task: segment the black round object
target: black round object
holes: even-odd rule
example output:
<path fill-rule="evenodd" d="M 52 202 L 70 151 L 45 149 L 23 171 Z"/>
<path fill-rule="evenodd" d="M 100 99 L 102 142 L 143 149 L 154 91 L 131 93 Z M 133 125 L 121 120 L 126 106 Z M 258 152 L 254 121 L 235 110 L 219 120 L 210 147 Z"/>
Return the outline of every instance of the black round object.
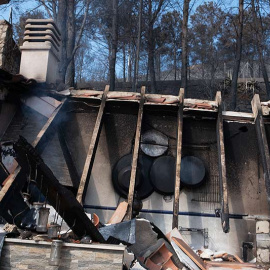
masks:
<path fill-rule="evenodd" d="M 159 193 L 163 195 L 172 195 L 174 194 L 175 182 L 175 158 L 171 156 L 163 156 L 158 158 L 153 162 L 153 164 L 150 173 L 150 178 L 155 190 Z"/>
<path fill-rule="evenodd" d="M 186 156 L 182 158 L 181 163 L 181 169 L 180 173 L 181 183 L 186 186 L 193 187 L 200 186 L 198 185 L 202 184 L 205 176 L 205 171 L 206 173 L 205 167 L 203 163 L 199 158 L 192 156 Z"/>
<path fill-rule="evenodd" d="M 128 166 L 121 169 L 118 174 L 118 180 L 120 187 L 126 191 L 130 190 L 129 189 L 130 180 L 131 172 L 131 166 Z M 141 184 L 142 180 L 141 182 L 142 176 L 141 171 L 138 167 L 137 169 L 135 185 L 135 190 L 139 188 Z"/>
<path fill-rule="evenodd" d="M 112 176 L 112 180 L 115 191 L 122 197 L 126 199 L 128 194 L 131 171 L 132 156 L 133 155 L 129 154 L 119 159 L 119 160 L 116 164 L 113 169 Z M 154 189 L 150 181 L 149 176 L 149 172 L 152 165 L 152 159 L 144 155 L 139 155 L 138 160 L 136 177 L 135 188 L 137 194 L 140 199 L 145 199 L 153 193 Z"/>

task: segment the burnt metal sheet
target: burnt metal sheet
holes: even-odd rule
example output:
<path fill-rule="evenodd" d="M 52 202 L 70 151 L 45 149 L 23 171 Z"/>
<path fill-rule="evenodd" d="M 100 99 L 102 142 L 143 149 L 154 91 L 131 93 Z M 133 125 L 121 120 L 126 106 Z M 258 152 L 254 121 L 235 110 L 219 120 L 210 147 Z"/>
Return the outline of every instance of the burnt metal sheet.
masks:
<path fill-rule="evenodd" d="M 135 244 L 136 240 L 135 235 L 136 237 L 136 219 L 132 219 L 132 220 L 106 226 L 99 229 L 99 231 L 107 242 L 110 237 L 111 237 L 118 240 L 123 243 L 128 244 L 128 245 Z"/>

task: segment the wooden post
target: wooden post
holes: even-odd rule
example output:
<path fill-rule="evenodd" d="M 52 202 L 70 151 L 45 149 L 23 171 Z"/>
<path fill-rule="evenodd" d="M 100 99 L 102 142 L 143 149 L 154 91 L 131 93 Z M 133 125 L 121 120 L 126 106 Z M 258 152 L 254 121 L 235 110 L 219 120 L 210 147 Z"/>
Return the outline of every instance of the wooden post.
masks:
<path fill-rule="evenodd" d="M 216 95 L 216 100 L 218 107 L 218 112 L 216 129 L 217 135 L 218 160 L 219 166 L 219 181 L 220 185 L 221 207 L 221 220 L 223 231 L 226 233 L 228 233 L 230 229 L 229 220 L 229 216 L 228 195 L 227 185 L 226 168 L 225 152 L 224 141 L 223 120 L 222 111 L 222 102 L 221 93 L 219 90 Z"/>
<path fill-rule="evenodd" d="M 82 175 L 81 177 L 79 186 L 77 194 L 77 200 L 82 204 L 88 185 L 93 165 L 96 151 L 102 126 L 103 118 L 107 97 L 107 95 L 109 91 L 109 85 L 106 85 L 105 90 L 104 90 L 98 114 L 93 132 L 91 140 L 86 159 Z"/>
<path fill-rule="evenodd" d="M 260 102 L 260 98 L 258 94 L 255 94 L 252 100 L 251 104 L 254 117 L 254 121 L 256 130 L 258 144 L 259 148 L 260 156 L 263 168 L 264 177 L 267 196 L 269 207 L 270 205 L 270 160 L 268 144 L 266 134 L 263 118 L 262 111 L 261 103 Z"/>
<path fill-rule="evenodd" d="M 136 130 L 134 147 L 133 151 L 132 166 L 131 172 L 129 189 L 128 198 L 128 207 L 127 218 L 129 221 L 132 217 L 132 211 L 134 195 L 135 184 L 138 156 L 140 144 L 141 130 L 143 114 L 143 108 L 145 100 L 145 89 L 144 85 L 141 89 L 141 97 L 139 107 L 137 122 Z"/>
<path fill-rule="evenodd" d="M 179 105 L 177 117 L 177 150 L 176 167 L 175 184 L 174 197 L 173 212 L 172 229 L 177 228 L 178 230 L 178 220 L 179 206 L 180 186 L 180 175 L 181 165 L 182 147 L 182 143 L 183 123 L 183 116 L 184 92 L 184 88 L 180 88 L 179 95 Z"/>

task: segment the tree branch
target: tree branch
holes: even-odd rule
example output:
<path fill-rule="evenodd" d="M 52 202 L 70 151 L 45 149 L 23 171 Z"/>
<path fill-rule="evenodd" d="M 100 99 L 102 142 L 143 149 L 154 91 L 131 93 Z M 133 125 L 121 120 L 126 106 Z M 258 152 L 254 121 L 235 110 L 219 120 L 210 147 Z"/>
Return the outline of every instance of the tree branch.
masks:
<path fill-rule="evenodd" d="M 89 8 L 90 2 L 92 0 L 86 0 L 86 4 L 84 16 L 82 24 L 80 28 L 79 34 L 75 45 L 71 55 L 67 62 L 67 65 L 71 62 L 74 57 L 77 50 L 80 46 L 80 42 L 82 37 L 86 22 Z"/>
<path fill-rule="evenodd" d="M 45 0 L 40 0 L 41 3 L 44 7 L 49 16 L 49 17 L 53 18 L 53 17 L 50 10 L 48 6 L 46 5 Z"/>
<path fill-rule="evenodd" d="M 158 6 L 158 7 L 153 14 L 152 18 L 150 22 L 151 24 L 155 24 L 154 23 L 161 9 L 164 2 L 164 0 L 160 0 Z"/>

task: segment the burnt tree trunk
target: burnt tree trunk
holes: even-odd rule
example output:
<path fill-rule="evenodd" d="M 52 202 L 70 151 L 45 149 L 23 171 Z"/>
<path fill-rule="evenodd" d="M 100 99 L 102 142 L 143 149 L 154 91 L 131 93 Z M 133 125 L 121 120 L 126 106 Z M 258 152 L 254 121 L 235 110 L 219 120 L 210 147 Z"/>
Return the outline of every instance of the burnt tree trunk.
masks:
<path fill-rule="evenodd" d="M 56 22 L 59 29 L 61 33 L 61 39 L 62 41 L 60 57 L 60 64 L 59 68 L 60 78 L 62 82 L 67 82 L 70 86 L 74 84 L 75 66 L 74 68 L 74 57 L 76 52 L 79 47 L 82 36 L 86 22 L 87 17 L 90 3 L 90 0 L 86 0 L 84 17 L 78 32 L 75 29 L 76 22 L 75 19 L 75 14 L 76 0 L 62 0 L 58 2 L 58 12 L 56 16 Z M 70 65 L 70 69 L 67 76 L 66 76 L 69 63 Z M 54 13 L 57 11 L 53 11 Z"/>
<path fill-rule="evenodd" d="M 155 63 L 154 59 L 155 55 L 155 50 L 154 31 L 153 26 L 154 28 L 154 23 L 152 19 L 152 0 L 148 0 L 148 16 L 149 20 L 148 31 L 148 38 L 147 42 L 148 48 L 148 68 L 149 72 L 151 89 L 151 93 L 155 93 L 156 89 L 155 67 Z"/>
<path fill-rule="evenodd" d="M 155 48 L 154 29 L 154 25 L 158 15 L 161 10 L 164 0 L 159 0 L 158 5 L 155 11 L 153 13 L 152 8 L 152 0 L 148 0 L 148 33 L 147 38 L 148 38 L 147 42 L 148 50 L 148 67 L 150 78 L 151 92 L 155 94 L 156 88 L 155 68 L 155 60 L 154 62 L 155 56 Z"/>
<path fill-rule="evenodd" d="M 73 0 L 68 0 L 68 13 L 67 28 L 68 34 L 67 53 L 67 59 L 71 59 L 70 63 L 68 64 L 67 62 L 67 69 L 65 81 L 68 86 L 74 86 L 75 80 L 74 82 L 75 76 L 75 64 L 74 57 L 72 57 L 73 51 L 75 47 L 75 1 Z"/>
<path fill-rule="evenodd" d="M 243 0 L 239 0 L 239 13 L 238 17 L 237 34 L 236 53 L 235 61 L 233 71 L 231 88 L 232 96 L 232 109 L 235 110 L 237 103 L 237 84 L 239 71 L 240 67 L 242 51 L 242 46 L 243 26 L 243 22 L 244 6 L 244 2 Z"/>
<path fill-rule="evenodd" d="M 111 53 L 110 60 L 110 68 L 109 66 L 110 74 L 110 91 L 114 91 L 115 89 L 115 74 L 116 56 L 117 52 L 118 36 L 118 27 L 117 23 L 118 11 L 118 0 L 113 0 L 112 3 L 112 33 L 111 31 L 112 39 Z"/>
<path fill-rule="evenodd" d="M 124 43 L 122 48 L 123 54 L 123 82 L 126 82 L 126 46 Z"/>
<path fill-rule="evenodd" d="M 60 74 L 60 78 L 63 83 L 65 81 L 65 77 L 66 69 L 65 64 L 67 57 L 67 43 L 68 39 L 67 34 L 67 9 L 68 7 L 67 0 L 60 0 L 58 6 L 57 25 L 60 31 L 61 35 L 62 44 L 61 46 L 60 65 L 59 70 Z"/>
<path fill-rule="evenodd" d="M 254 25 L 255 37 L 257 50 L 259 55 L 259 59 L 262 73 L 264 79 L 267 95 L 268 99 L 270 99 L 270 87 L 268 75 L 264 59 L 263 44 L 263 30 L 259 6 L 257 6 L 257 11 L 255 5 L 255 0 L 252 0 L 251 2 Z M 257 13 L 259 14 L 259 18 L 257 17 Z"/>
<path fill-rule="evenodd" d="M 138 19 L 138 29 L 136 45 L 136 52 L 135 61 L 134 72 L 133 87 L 133 91 L 135 92 L 137 91 L 138 77 L 139 66 L 140 50 L 141 41 L 142 23 L 142 16 L 143 0 L 140 0 L 139 18 Z"/>
<path fill-rule="evenodd" d="M 174 44 L 174 81 L 176 81 L 177 77 L 177 59 L 176 48 L 176 44 Z"/>
<path fill-rule="evenodd" d="M 188 39 L 187 35 L 188 31 L 188 24 L 189 12 L 189 8 L 190 0 L 184 0 L 183 14 L 182 33 L 182 60 L 181 79 L 181 87 L 185 89 L 186 90 L 187 86 L 187 78 L 188 60 L 188 47 L 187 49 L 188 43 Z M 185 95 L 187 92 L 187 91 L 185 91 Z"/>
<path fill-rule="evenodd" d="M 131 43 L 129 43 L 128 56 L 128 82 L 131 82 L 132 80 L 132 54 L 131 47 Z"/>

